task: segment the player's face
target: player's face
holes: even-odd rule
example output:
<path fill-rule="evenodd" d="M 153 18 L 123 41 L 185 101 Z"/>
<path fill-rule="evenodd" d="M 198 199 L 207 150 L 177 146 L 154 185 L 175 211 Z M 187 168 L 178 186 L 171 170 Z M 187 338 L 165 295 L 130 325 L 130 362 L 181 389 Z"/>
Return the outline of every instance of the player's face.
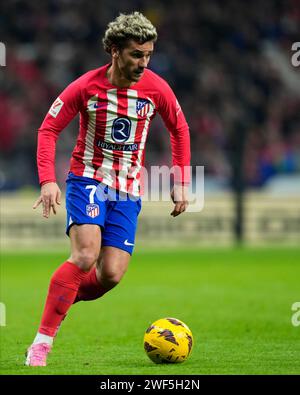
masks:
<path fill-rule="evenodd" d="M 127 46 L 119 52 L 118 61 L 118 66 L 121 73 L 123 77 L 129 81 L 134 82 L 138 82 L 142 76 L 145 68 L 147 67 L 151 56 L 153 52 L 154 45 L 152 41 L 145 42 L 144 44 L 140 44 L 130 39 Z"/>

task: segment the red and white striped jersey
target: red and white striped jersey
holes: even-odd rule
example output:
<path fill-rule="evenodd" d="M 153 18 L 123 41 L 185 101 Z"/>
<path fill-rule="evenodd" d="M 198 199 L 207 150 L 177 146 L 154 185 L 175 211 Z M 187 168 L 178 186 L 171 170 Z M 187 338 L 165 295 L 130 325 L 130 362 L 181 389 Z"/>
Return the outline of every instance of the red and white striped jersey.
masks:
<path fill-rule="evenodd" d="M 53 103 L 38 132 L 38 143 L 37 160 L 40 184 L 56 180 L 55 173 L 55 146 L 59 134 L 78 113 L 80 113 L 80 124 L 77 142 L 72 154 L 70 171 L 76 175 L 93 178 L 121 191 L 130 193 L 136 196 L 140 196 L 140 184 L 141 172 L 144 161 L 144 149 L 151 121 L 157 112 L 161 115 L 164 122 L 170 133 L 173 165 L 182 169 L 190 165 L 190 142 L 188 126 L 183 113 L 171 88 L 163 79 L 147 68 L 140 80 L 129 88 L 121 88 L 111 85 L 106 75 L 109 64 L 97 69 L 88 72 L 70 84 Z M 189 172 L 183 171 L 175 175 L 175 182 L 189 183 Z"/>

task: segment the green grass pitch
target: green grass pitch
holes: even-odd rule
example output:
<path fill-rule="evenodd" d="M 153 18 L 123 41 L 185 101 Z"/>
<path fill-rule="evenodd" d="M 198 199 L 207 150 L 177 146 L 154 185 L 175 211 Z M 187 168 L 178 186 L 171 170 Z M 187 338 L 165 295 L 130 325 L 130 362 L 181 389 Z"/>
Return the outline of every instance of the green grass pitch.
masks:
<path fill-rule="evenodd" d="M 6 307 L 6 326 L 1 326 L 1 374 L 95 374 L 100 375 L 113 374 L 171 374 L 300 374 L 300 326 L 293 326 L 291 322 L 293 302 L 300 301 L 300 249 L 272 249 L 239 249 L 156 251 L 135 252 L 127 273 L 121 283 L 113 290 L 97 301 L 78 303 L 72 307 L 56 340 L 46 368 L 31 368 L 23 366 L 25 349 L 33 340 L 39 323 L 50 277 L 55 268 L 68 256 L 64 253 L 17 252 L 1 254 L 1 301 Z M 191 328 L 194 336 L 194 347 L 190 358 L 182 364 L 154 365 L 143 351 L 143 334 L 151 322 L 166 316 L 180 318 Z"/>

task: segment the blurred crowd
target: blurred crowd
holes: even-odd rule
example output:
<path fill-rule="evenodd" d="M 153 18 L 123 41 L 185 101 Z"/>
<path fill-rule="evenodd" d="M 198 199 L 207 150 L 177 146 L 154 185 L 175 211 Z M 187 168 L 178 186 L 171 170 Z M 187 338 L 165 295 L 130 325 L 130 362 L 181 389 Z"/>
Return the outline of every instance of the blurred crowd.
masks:
<path fill-rule="evenodd" d="M 109 57 L 103 50 L 101 40 L 107 24 L 121 12 L 142 11 L 157 28 L 159 36 L 151 62 L 149 67 L 169 82 L 181 103 L 190 127 L 193 165 L 204 165 L 206 174 L 227 185 L 232 183 L 232 160 L 238 157 L 246 185 L 250 187 L 261 187 L 275 174 L 300 172 L 300 94 L 289 89 L 273 61 L 265 55 L 266 43 L 273 44 L 290 62 L 292 42 L 300 41 L 300 2 L 296 0 L 270 0 L 245 2 L 240 0 L 189 0 L 185 1 L 129 0 L 118 1 L 110 0 L 48 0 L 39 2 L 32 0 L 9 0 L 0 4 L 0 23 L 1 41 L 5 43 L 7 50 L 7 65 L 0 70 L 1 89 L 0 94 L 0 136 L 1 172 L 0 183 L 4 189 L 12 190 L 23 186 L 38 185 L 35 159 L 37 130 L 52 102 L 64 87 L 83 73 L 109 62 Z M 155 120 L 151 128 L 146 153 L 146 165 L 161 165 L 170 163 L 170 148 L 169 137 L 161 120 Z M 57 149 L 57 164 L 59 181 L 63 182 L 67 171 L 71 152 L 74 146 L 78 130 L 78 121 L 74 120 L 61 135 Z M 243 155 L 235 156 L 233 150 L 242 150 Z M 291 73 L 300 72 L 291 66 Z"/>

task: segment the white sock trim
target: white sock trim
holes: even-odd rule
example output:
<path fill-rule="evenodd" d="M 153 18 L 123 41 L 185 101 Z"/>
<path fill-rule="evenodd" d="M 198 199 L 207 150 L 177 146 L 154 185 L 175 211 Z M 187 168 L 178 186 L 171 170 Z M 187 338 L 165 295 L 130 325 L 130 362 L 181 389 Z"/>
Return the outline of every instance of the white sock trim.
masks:
<path fill-rule="evenodd" d="M 42 334 L 38 332 L 33 342 L 33 344 L 44 343 L 46 343 L 52 346 L 54 338 L 50 336 L 43 334 Z"/>

